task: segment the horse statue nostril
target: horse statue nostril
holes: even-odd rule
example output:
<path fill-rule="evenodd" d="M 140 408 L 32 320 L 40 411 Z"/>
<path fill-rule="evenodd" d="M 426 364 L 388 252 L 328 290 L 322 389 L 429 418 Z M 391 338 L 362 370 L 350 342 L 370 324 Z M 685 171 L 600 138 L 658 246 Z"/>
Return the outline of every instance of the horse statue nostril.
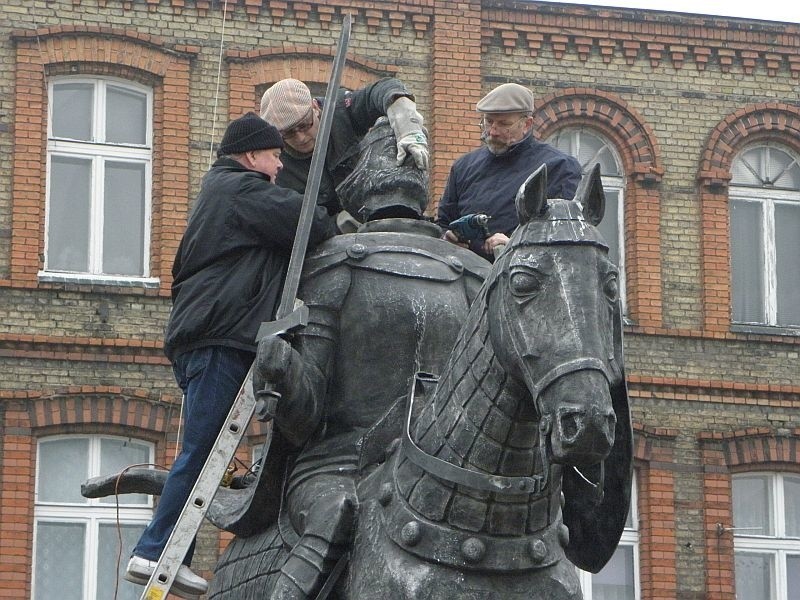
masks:
<path fill-rule="evenodd" d="M 579 411 L 562 415 L 560 421 L 560 425 L 561 433 L 565 441 L 571 441 L 575 439 L 581 431 L 582 425 L 582 415 Z"/>

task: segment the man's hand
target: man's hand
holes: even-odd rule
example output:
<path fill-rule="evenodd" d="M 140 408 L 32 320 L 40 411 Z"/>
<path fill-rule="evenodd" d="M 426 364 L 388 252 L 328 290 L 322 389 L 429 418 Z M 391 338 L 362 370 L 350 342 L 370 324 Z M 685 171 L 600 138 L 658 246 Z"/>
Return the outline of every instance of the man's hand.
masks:
<path fill-rule="evenodd" d="M 400 97 L 389 106 L 386 113 L 397 140 L 397 161 L 398 167 L 405 160 L 406 156 L 410 154 L 418 168 L 427 171 L 429 163 L 429 154 L 426 134 L 423 127 L 423 117 L 416 109 L 416 103 L 408 97 Z"/>
<path fill-rule="evenodd" d="M 509 237 L 502 233 L 497 232 L 484 240 L 483 249 L 484 253 L 488 255 L 497 257 L 502 251 L 505 246 L 509 241 Z"/>

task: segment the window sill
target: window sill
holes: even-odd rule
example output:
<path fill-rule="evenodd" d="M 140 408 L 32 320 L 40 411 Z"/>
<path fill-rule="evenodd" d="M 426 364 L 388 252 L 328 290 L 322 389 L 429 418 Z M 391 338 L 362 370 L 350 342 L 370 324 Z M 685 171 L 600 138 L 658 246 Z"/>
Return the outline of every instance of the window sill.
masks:
<path fill-rule="evenodd" d="M 735 333 L 739 333 L 776 336 L 800 336 L 800 327 L 783 327 L 752 324 L 743 324 L 731 323 L 731 331 Z"/>
<path fill-rule="evenodd" d="M 37 278 L 40 283 L 57 283 L 81 285 L 126 287 L 133 288 L 156 289 L 160 287 L 160 280 L 157 278 L 135 278 L 129 277 L 96 275 L 76 273 L 61 273 L 40 271 L 37 275 Z"/>

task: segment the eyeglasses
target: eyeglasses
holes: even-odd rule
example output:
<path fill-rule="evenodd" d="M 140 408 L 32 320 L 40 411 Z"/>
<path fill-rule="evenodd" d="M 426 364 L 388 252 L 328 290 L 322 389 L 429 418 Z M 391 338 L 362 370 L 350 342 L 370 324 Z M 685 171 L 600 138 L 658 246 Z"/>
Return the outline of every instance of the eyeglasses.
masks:
<path fill-rule="evenodd" d="M 498 134 L 503 135 L 507 134 L 522 121 L 527 119 L 529 115 L 524 115 L 510 124 L 496 121 L 490 118 L 484 117 L 479 121 L 478 126 L 484 131 L 488 131 L 493 128 Z"/>
<path fill-rule="evenodd" d="M 310 110 L 311 114 L 298 124 L 286 130 L 280 131 L 281 136 L 285 139 L 290 139 L 299 134 L 304 133 L 313 127 L 315 120 L 315 112 L 312 106 Z"/>

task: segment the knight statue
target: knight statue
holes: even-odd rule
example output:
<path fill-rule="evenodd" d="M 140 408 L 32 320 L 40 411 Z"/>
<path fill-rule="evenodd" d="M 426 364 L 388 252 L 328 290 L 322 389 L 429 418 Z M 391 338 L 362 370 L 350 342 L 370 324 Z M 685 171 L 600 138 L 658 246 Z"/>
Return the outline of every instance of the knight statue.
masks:
<path fill-rule="evenodd" d="M 470 251 L 443 241 L 439 227 L 421 218 L 427 202 L 427 184 L 425 172 L 395 165 L 393 133 L 386 119 L 380 119 L 365 138 L 359 166 L 336 190 L 346 210 L 363 223 L 355 233 L 336 236 L 307 256 L 299 296 L 309 308 L 309 323 L 288 342 L 277 335 L 260 340 L 253 387 L 258 391 L 266 382 L 278 382 L 281 399 L 274 419 L 279 431 L 299 450 L 285 483 L 285 505 L 291 527 L 299 536 L 276 577 L 271 599 L 315 598 L 331 567 L 349 545 L 358 502 L 354 485 L 360 471 L 382 460 L 387 445 L 399 435 L 400 412 L 410 381 L 417 370 L 439 373 L 490 265 Z"/>

